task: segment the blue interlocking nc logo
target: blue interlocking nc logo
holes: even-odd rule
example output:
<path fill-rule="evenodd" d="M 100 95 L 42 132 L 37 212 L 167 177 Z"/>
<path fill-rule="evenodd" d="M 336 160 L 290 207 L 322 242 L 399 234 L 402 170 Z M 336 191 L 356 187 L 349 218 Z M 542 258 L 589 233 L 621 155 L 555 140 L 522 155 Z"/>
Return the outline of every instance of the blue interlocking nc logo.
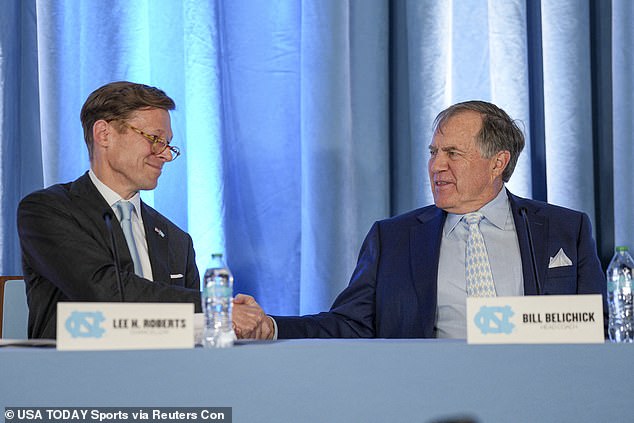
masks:
<path fill-rule="evenodd" d="M 97 311 L 93 312 L 89 311 L 73 311 L 65 322 L 65 326 L 67 330 L 73 338 L 83 337 L 81 338 L 100 338 L 106 330 L 100 327 L 100 325 L 106 319 L 101 312 Z"/>
<path fill-rule="evenodd" d="M 505 306 L 482 306 L 474 318 L 474 322 L 483 334 L 500 334 L 498 333 L 509 334 L 512 332 L 515 325 L 508 320 L 514 315 L 514 313 L 509 305 Z"/>

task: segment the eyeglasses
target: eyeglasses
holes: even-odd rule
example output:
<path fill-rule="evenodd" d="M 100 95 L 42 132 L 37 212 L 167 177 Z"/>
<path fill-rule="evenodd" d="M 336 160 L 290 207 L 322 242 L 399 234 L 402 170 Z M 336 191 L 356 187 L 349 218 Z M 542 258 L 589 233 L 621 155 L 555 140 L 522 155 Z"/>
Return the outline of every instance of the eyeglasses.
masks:
<path fill-rule="evenodd" d="M 157 135 L 148 134 L 140 129 L 135 127 L 131 125 L 124 121 L 123 124 L 135 132 L 142 136 L 151 143 L 151 150 L 152 154 L 157 155 L 161 154 L 167 149 L 169 149 L 172 157 L 169 161 L 175 160 L 180 154 L 180 150 L 178 147 L 169 145 L 169 142 L 165 139 Z"/>

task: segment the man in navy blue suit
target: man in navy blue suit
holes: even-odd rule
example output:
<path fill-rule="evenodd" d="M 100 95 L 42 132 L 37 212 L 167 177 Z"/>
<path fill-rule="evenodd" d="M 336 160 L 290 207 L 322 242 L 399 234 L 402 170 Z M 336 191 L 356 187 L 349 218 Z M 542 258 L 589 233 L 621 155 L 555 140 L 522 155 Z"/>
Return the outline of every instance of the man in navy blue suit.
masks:
<path fill-rule="evenodd" d="M 478 211 L 483 217 L 479 224 L 489 261 L 490 274 L 493 280 L 492 295 L 507 296 L 561 294 L 605 294 L 605 282 L 588 216 L 584 213 L 512 195 L 505 187 L 511 176 L 524 145 L 524 136 L 516 124 L 503 110 L 492 104 L 480 101 L 471 101 L 453 105 L 439 114 L 434 123 L 434 134 L 431 144 L 428 171 L 435 204 L 374 223 L 362 246 L 357 265 L 349 285 L 337 298 L 328 312 L 298 317 L 267 316 L 250 296 L 238 296 L 235 301 L 250 307 L 252 325 L 237 328 L 237 336 L 269 339 L 276 338 L 374 337 L 385 338 L 466 338 L 466 315 L 467 281 L 466 248 L 469 231 L 464 216 Z M 533 270 L 529 234 L 533 240 L 537 279 Z"/>

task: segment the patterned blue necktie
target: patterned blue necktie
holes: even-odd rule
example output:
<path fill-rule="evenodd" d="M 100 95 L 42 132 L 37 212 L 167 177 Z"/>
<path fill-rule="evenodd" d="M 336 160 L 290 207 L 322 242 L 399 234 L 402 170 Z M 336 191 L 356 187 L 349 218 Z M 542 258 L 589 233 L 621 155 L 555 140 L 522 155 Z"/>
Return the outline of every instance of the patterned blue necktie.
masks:
<path fill-rule="evenodd" d="M 469 227 L 469 235 L 467 240 L 466 257 L 465 263 L 466 271 L 466 287 L 468 296 L 481 297 L 495 297 L 496 293 L 488 256 L 482 234 L 479 228 L 479 224 L 483 217 L 482 213 L 474 212 L 463 216 Z"/>
<path fill-rule="evenodd" d="M 132 227 L 131 216 L 134 206 L 131 202 L 125 201 L 119 201 L 115 204 L 118 210 L 121 220 L 121 225 L 134 265 L 135 273 L 140 276 L 143 276 L 140 258 L 133 234 Z"/>

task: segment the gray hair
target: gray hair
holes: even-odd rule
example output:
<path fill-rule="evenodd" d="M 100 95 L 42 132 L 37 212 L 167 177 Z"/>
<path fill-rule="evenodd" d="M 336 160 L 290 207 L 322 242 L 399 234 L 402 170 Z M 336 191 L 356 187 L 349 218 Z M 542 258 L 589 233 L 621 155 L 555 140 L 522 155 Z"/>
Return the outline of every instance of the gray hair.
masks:
<path fill-rule="evenodd" d="M 491 103 L 480 101 L 467 101 L 452 105 L 438 114 L 433 125 L 434 134 L 438 132 L 442 133 L 442 128 L 451 117 L 466 111 L 472 111 L 478 113 L 482 116 L 482 127 L 476 137 L 476 143 L 483 157 L 490 158 L 500 151 L 510 151 L 510 160 L 502 175 L 504 182 L 508 182 L 515 169 L 519 156 L 525 145 L 525 138 L 517 123 L 502 109 Z"/>

